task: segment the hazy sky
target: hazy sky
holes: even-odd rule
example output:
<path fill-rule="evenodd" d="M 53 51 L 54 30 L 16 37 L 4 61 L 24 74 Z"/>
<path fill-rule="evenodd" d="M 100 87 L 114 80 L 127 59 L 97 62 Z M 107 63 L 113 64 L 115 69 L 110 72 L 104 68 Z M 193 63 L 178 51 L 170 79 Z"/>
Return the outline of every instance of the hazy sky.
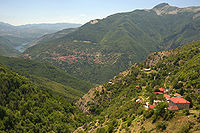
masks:
<path fill-rule="evenodd" d="M 149 9 L 160 3 L 166 2 L 171 5 L 180 7 L 195 6 L 200 6 L 200 0 L 0 0 L 0 21 L 9 23 L 14 25 L 18 25 L 32 23 L 53 23 L 62 22 L 79 23 L 83 24 L 93 19 L 99 18 L 103 18 L 109 15 L 116 13 L 130 11 L 137 9 Z"/>

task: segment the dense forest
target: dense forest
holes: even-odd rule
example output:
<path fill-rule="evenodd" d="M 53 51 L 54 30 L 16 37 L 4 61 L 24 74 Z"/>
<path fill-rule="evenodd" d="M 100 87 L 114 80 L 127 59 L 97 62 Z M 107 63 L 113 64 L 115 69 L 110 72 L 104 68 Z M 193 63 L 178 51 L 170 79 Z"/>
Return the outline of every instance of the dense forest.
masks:
<path fill-rule="evenodd" d="M 42 63 L 20 58 L 6 57 L 0 56 L 0 64 L 5 65 L 10 69 L 28 78 L 41 88 L 45 88 L 52 92 L 53 93 L 64 97 L 68 100 L 73 101 L 78 99 L 91 88 L 94 86 L 90 83 L 79 79 L 56 67 L 48 63 Z"/>
<path fill-rule="evenodd" d="M 83 25 L 63 23 L 59 24 L 34 24 L 18 26 L 14 26 L 0 22 L 0 132 L 5 133 L 26 132 L 33 133 L 72 133 L 111 133 L 115 132 L 120 133 L 152 133 L 165 132 L 169 133 L 173 132 L 178 133 L 200 133 L 200 42 L 199 38 L 200 34 L 200 7 L 196 6 L 183 8 L 172 6 L 166 3 L 162 3 L 150 9 L 138 10 L 127 12 L 114 14 L 102 19 L 98 19 L 92 20 Z M 33 41 L 22 48 L 27 50 L 20 54 L 15 48 L 22 44 L 27 43 L 27 41 Z M 57 31 L 65 25 L 70 25 L 75 28 L 72 28 Z"/>
<path fill-rule="evenodd" d="M 55 97 L 45 90 L 44 89 L 40 89 L 29 80 L 26 78 L 17 74 L 17 73 L 13 72 L 2 66 L 0 66 L 0 125 L 0 130 L 3 132 L 62 132 L 70 132 L 74 130 L 79 126 L 83 124 L 89 120 L 76 106 L 68 102 L 61 97 Z"/>

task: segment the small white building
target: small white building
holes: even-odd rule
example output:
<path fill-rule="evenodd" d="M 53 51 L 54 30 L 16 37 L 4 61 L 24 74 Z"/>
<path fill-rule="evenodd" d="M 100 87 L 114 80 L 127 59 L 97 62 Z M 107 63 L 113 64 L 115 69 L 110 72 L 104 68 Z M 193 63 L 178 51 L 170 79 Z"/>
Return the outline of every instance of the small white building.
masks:
<path fill-rule="evenodd" d="M 145 102 L 147 103 L 143 106 L 146 108 L 149 108 L 149 102 Z"/>
<path fill-rule="evenodd" d="M 112 82 L 110 81 L 107 83 L 112 84 Z"/>
<path fill-rule="evenodd" d="M 139 103 L 142 101 L 140 99 L 136 99 L 136 102 Z"/>
<path fill-rule="evenodd" d="M 147 72 L 151 71 L 151 68 L 145 68 L 144 71 Z"/>

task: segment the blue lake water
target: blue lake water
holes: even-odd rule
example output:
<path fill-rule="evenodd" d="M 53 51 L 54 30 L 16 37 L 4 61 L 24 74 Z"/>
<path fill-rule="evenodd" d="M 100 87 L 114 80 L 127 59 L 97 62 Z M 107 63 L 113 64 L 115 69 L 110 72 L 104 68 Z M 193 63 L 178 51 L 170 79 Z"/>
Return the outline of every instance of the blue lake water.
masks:
<path fill-rule="evenodd" d="M 19 46 L 15 47 L 15 49 L 21 52 L 24 52 L 25 50 L 24 46 L 26 46 L 29 42 L 25 43 L 24 43 Z"/>

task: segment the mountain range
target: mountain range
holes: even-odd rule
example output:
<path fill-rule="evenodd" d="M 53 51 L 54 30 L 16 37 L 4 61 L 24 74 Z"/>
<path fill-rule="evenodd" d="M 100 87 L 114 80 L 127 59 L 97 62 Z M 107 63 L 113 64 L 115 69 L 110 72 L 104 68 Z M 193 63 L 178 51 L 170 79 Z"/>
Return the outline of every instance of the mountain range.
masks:
<path fill-rule="evenodd" d="M 55 32 L 59 31 L 63 29 L 71 28 L 75 28 L 81 26 L 81 24 L 65 23 L 60 23 L 50 24 L 46 23 L 42 24 L 30 24 L 15 26 L 7 23 L 1 22 L 0 23 L 0 36 L 1 36 L 9 40 L 15 48 L 16 47 L 21 45 L 24 43 L 30 42 L 46 34 L 54 33 Z"/>
<path fill-rule="evenodd" d="M 9 42 L 9 40 L 5 38 L 0 36 L 0 55 L 3 56 L 15 56 L 19 54 L 20 52 L 15 49 L 12 44 L 10 40 Z"/>
<path fill-rule="evenodd" d="M 162 3 L 151 9 L 135 10 L 130 12 L 114 14 L 103 19 L 96 19 L 89 22 L 78 28 L 74 31 L 60 38 L 40 43 L 27 49 L 24 53 L 25 56 L 33 60 L 49 62 L 57 66 L 71 74 L 82 79 L 90 81 L 94 83 L 102 83 L 107 81 L 120 72 L 130 67 L 133 63 L 144 60 L 148 54 L 152 52 L 175 48 L 185 44 L 199 39 L 200 33 L 199 25 L 200 19 L 199 15 L 200 13 L 200 7 L 192 7 L 180 8 L 164 3 Z"/>
<path fill-rule="evenodd" d="M 200 129 L 200 34 L 200 7 L 191 7 L 179 8 L 166 3 L 162 3 L 151 9 L 137 10 L 129 12 L 115 14 L 102 19 L 98 19 L 92 20 L 80 27 L 66 29 L 45 35 L 40 34 L 37 38 L 27 45 L 28 49 L 17 56 L 18 52 L 13 49 L 17 46 L 17 42 L 22 41 L 20 37 L 0 36 L 0 132 L 45 132 L 104 133 L 110 133 L 114 132 L 121 133 L 132 132 L 145 133 L 156 132 L 198 133 Z M 29 33 L 31 28 L 37 28 L 37 25 L 27 25 L 22 27 L 28 31 L 24 32 L 15 32 L 9 24 L 1 23 L 4 29 L 16 35 L 27 33 L 27 36 L 23 35 L 21 37 L 29 38 L 32 34 L 34 38 L 36 34 Z M 39 25 L 43 28 L 47 25 Z M 12 40 L 14 38 L 18 41 Z"/>
<path fill-rule="evenodd" d="M 45 42 L 53 40 L 59 38 L 63 37 L 71 32 L 75 31 L 77 29 L 75 28 L 66 28 L 68 29 L 64 29 L 60 31 L 54 33 L 48 34 L 46 34 L 31 42 L 26 45 L 25 48 L 31 47 L 42 42 Z"/>

